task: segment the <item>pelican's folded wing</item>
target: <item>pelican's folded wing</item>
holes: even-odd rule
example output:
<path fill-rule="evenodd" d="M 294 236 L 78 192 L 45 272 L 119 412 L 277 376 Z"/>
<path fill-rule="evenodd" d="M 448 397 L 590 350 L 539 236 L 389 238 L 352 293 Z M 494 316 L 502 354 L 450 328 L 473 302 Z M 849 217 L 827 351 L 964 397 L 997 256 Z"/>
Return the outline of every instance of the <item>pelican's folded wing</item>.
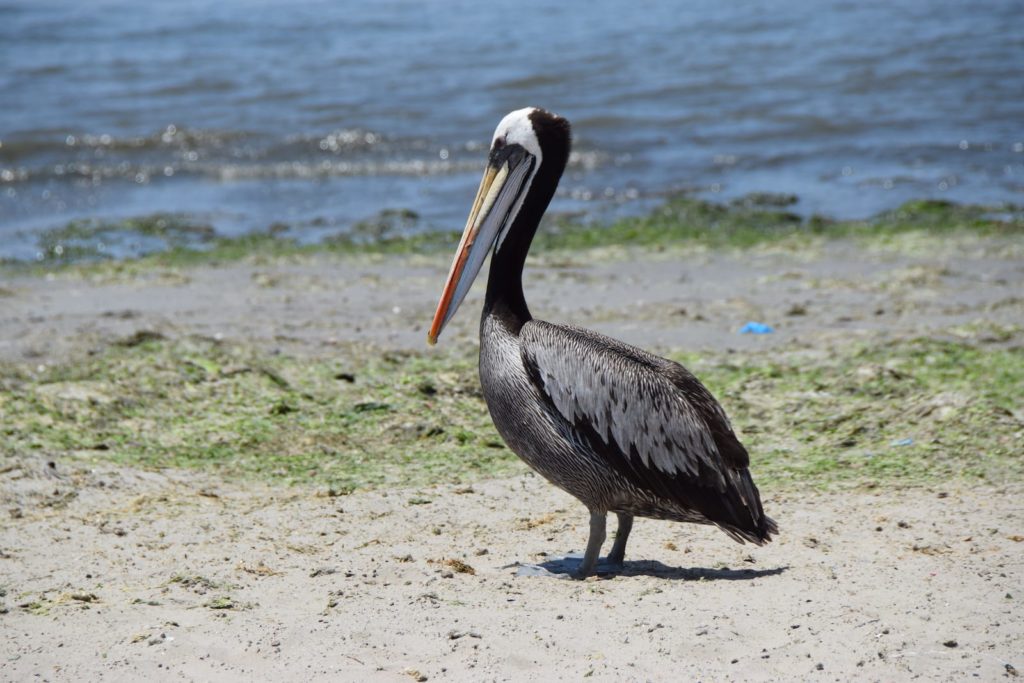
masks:
<path fill-rule="evenodd" d="M 748 540 L 763 543 L 775 530 L 775 524 L 763 514 L 759 495 L 747 470 L 749 459 L 746 450 L 737 439 L 722 408 L 702 384 L 681 365 L 588 330 L 530 320 L 520 331 L 521 352 L 525 367 L 542 400 L 575 431 L 578 438 L 637 487 L 694 512 Z"/>

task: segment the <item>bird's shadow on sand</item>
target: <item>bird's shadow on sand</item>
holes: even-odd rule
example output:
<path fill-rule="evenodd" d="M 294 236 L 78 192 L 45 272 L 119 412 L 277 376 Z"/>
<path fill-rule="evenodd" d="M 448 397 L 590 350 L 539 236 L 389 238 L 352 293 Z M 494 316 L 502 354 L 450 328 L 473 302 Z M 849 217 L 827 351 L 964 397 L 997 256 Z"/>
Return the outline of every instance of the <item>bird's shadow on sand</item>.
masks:
<path fill-rule="evenodd" d="M 779 575 L 788 570 L 788 566 L 763 569 L 744 568 L 736 569 L 730 568 L 672 567 L 655 560 L 645 560 L 627 561 L 618 567 L 608 564 L 605 558 L 601 558 L 596 565 L 596 575 L 601 578 L 649 576 L 670 580 L 695 581 L 741 581 Z M 555 558 L 536 565 L 517 564 L 516 576 L 559 578 L 571 578 L 582 560 L 582 555 L 571 554 L 565 557 Z"/>

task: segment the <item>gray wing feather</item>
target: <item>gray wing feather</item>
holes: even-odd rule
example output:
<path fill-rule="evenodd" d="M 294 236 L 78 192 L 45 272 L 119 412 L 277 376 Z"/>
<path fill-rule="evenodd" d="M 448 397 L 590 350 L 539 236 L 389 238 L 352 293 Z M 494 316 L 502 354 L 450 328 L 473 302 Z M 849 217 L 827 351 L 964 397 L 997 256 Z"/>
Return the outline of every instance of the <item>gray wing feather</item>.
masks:
<path fill-rule="evenodd" d="M 521 349 L 524 361 L 534 374 L 536 383 L 564 419 L 574 425 L 589 425 L 607 445 L 616 444 L 626 458 L 648 470 L 700 480 L 702 485 L 722 490 L 727 486 L 726 468 L 712 432 L 705 419 L 672 380 L 664 374 L 664 364 L 670 364 L 681 370 L 681 366 L 587 330 L 531 320 L 520 332 Z M 724 414 L 712 398 L 713 408 L 728 425 Z"/>

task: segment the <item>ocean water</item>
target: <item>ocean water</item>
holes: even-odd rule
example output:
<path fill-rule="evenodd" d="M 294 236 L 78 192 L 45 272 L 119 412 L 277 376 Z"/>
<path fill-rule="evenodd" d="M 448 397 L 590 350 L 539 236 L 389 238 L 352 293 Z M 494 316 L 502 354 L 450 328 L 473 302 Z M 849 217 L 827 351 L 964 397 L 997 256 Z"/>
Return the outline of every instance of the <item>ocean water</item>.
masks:
<path fill-rule="evenodd" d="M 1024 196 L 1024 5 L 1020 0 L 820 0 L 816 2 L 607 1 L 486 3 L 457 0 L 319 1 L 200 0 L 171 2 L 0 0 L 0 258 L 35 258 L 41 233 L 76 219 L 113 220 L 162 212 L 186 215 L 230 236 L 279 224 L 302 241 L 344 232 L 387 209 L 409 209 L 419 217 L 406 230 L 460 229 L 475 191 L 492 128 L 508 110 L 541 105 L 571 118 L 576 149 L 552 210 L 601 217 L 641 211 L 677 191 L 724 200 L 753 191 L 793 193 L 801 199 L 794 210 L 842 218 L 869 216 L 912 198 L 937 197 L 966 202 L 1020 202 Z"/>

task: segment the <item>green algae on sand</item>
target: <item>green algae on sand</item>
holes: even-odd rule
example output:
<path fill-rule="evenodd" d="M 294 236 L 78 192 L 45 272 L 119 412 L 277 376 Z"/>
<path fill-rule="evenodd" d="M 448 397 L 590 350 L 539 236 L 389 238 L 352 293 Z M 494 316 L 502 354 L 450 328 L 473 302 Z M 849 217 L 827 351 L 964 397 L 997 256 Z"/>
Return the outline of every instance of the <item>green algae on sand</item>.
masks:
<path fill-rule="evenodd" d="M 386 351 L 351 345 L 329 359 L 294 357 L 203 338 L 151 339 L 127 345 L 112 345 L 85 361 L 37 370 L 0 364 L 0 403 L 6 419 L 0 428 L 7 453 L 114 462 L 139 466 L 198 468 L 234 477 L 254 477 L 275 482 L 315 484 L 338 493 L 367 488 L 465 482 L 524 471 L 524 466 L 505 448 L 492 425 L 478 387 L 474 357 L 469 355 Z M 750 451 L 758 481 L 775 488 L 845 485 L 912 485 L 954 481 L 999 483 L 1020 478 L 1024 470 L 1019 454 L 1024 444 L 1024 418 L 1018 402 L 1024 385 L 1024 351 L 1020 349 L 1021 328 L 1006 329 L 1000 343 L 926 339 L 863 343 L 825 353 L 800 350 L 703 355 L 669 354 L 687 364 L 718 395 Z"/>

